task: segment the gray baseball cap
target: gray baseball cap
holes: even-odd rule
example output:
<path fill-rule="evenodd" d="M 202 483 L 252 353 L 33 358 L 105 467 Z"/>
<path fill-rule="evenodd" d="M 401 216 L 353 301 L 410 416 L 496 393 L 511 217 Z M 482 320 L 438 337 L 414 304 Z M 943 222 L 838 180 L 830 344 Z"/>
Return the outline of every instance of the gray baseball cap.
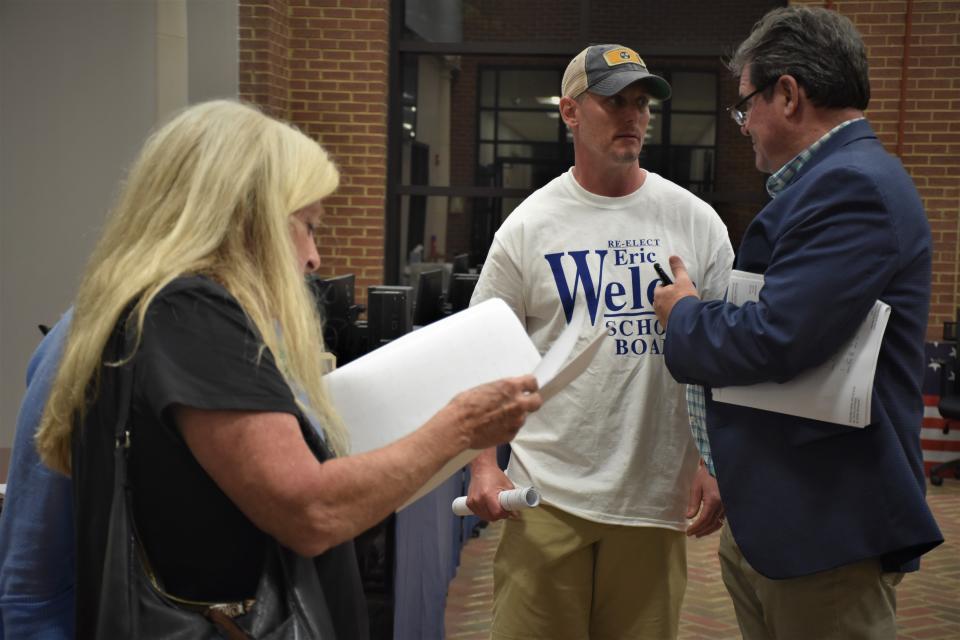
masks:
<path fill-rule="evenodd" d="M 669 98 L 671 94 L 671 86 L 664 79 L 649 72 L 644 62 L 636 52 L 629 48 L 618 44 L 592 45 L 583 50 L 569 63 L 562 80 L 562 96 L 574 98 L 587 91 L 604 96 L 614 95 L 630 84 L 639 81 L 644 81 L 644 86 L 652 97 L 661 101 Z"/>

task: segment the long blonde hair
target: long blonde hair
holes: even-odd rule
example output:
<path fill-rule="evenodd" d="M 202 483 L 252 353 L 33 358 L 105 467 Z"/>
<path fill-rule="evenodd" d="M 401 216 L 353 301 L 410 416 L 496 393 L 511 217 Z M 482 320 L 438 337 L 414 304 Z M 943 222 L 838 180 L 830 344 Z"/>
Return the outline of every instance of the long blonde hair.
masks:
<path fill-rule="evenodd" d="M 289 228 L 290 214 L 331 194 L 339 184 L 338 170 L 320 145 L 292 127 L 268 117 L 249 106 L 230 101 L 214 101 L 187 108 L 149 138 L 133 166 L 82 279 L 64 354 L 35 440 L 43 463 L 68 476 L 71 471 L 71 441 L 73 426 L 83 420 L 90 385 L 98 382 L 103 350 L 124 309 L 134 300 L 135 333 L 138 345 L 146 312 L 154 296 L 175 278 L 189 274 L 207 275 L 224 286 L 237 300 L 262 337 L 291 388 L 304 392 L 309 408 L 325 427 L 328 442 L 338 454 L 347 452 L 347 433 L 324 393 L 322 377 L 329 354 L 324 354 L 320 320 L 298 264 Z"/>

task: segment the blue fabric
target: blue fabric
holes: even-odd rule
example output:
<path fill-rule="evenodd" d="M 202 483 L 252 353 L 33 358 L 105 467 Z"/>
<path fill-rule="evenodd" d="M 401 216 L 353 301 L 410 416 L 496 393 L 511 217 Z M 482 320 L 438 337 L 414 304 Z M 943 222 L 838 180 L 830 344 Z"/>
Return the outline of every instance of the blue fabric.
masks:
<path fill-rule="evenodd" d="M 720 490 L 731 531 L 748 562 L 763 575 L 776 579 L 806 575 L 870 558 L 879 558 L 885 570 L 915 571 L 921 555 L 943 541 L 926 501 L 920 435 L 923 411 L 921 387 L 925 364 L 924 345 L 931 284 L 931 238 L 927 219 L 915 187 L 898 160 L 885 151 L 865 119 L 837 131 L 797 173 L 792 183 L 762 210 L 746 230 L 735 268 L 766 276 L 759 301 L 739 306 L 687 297 L 674 306 L 667 329 L 664 358 L 673 376 L 684 383 L 717 386 L 786 381 L 829 358 L 856 330 L 878 298 L 893 307 L 882 345 L 872 393 L 872 424 L 858 429 L 721 403 L 707 399 L 707 427 Z"/>
<path fill-rule="evenodd" d="M 6 496 L 0 522 L 0 639 L 22 640 L 33 639 L 56 640 L 74 637 L 74 537 L 72 484 L 70 479 L 46 468 L 40 461 L 33 441 L 62 353 L 72 313 L 72 308 L 42 341 L 30 360 L 27 375 L 27 390 L 18 414 Z"/>
<path fill-rule="evenodd" d="M 766 182 L 766 188 L 770 197 L 774 198 L 794 181 L 802 169 L 828 140 L 844 128 L 864 118 L 858 118 L 845 121 L 833 128 L 771 175 Z M 716 478 L 716 471 L 713 463 L 706 423 L 706 410 L 703 386 L 698 385 L 687 385 L 686 396 L 691 429 L 699 452 L 710 474 Z"/>

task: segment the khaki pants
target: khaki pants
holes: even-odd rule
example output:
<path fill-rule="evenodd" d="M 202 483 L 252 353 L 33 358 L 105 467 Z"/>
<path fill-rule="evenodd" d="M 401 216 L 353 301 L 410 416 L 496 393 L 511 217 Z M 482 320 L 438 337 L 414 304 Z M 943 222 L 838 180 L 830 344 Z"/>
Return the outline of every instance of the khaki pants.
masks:
<path fill-rule="evenodd" d="M 723 580 L 732 599 L 738 621 L 744 640 L 894 640 L 896 636 L 896 611 L 895 588 L 903 574 L 882 573 L 879 560 L 868 560 L 807 576 L 781 580 L 772 580 L 757 573 L 744 558 L 726 525 L 721 533 L 719 555 Z M 789 553 L 789 547 L 784 547 L 784 553 Z"/>
<path fill-rule="evenodd" d="M 665 640 L 677 637 L 680 609 L 686 584 L 686 544 L 683 532 L 660 528 L 602 524 L 583 519 L 543 504 L 540 508 L 522 511 L 519 520 L 507 520 L 494 562 L 494 604 L 492 637 L 499 640 Z"/>

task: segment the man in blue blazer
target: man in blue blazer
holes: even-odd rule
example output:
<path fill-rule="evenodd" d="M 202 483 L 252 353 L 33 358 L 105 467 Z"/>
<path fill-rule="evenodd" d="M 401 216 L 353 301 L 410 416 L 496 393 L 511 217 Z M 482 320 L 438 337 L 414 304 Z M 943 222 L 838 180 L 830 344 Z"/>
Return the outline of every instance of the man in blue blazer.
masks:
<path fill-rule="evenodd" d="M 898 160 L 886 152 L 863 116 L 870 93 L 865 45 L 849 20 L 828 10 L 791 7 L 774 10 L 760 20 L 729 63 L 740 79 L 740 100 L 729 112 L 752 141 L 758 169 L 771 174 L 766 187 L 773 198 L 745 231 L 735 267 L 766 276 L 758 303 L 701 302 L 679 256 L 671 258 L 676 284 L 657 288 L 655 310 L 666 328 L 665 363 L 676 380 L 713 387 L 787 381 L 830 358 L 852 336 L 878 298 L 893 307 L 881 348 L 872 394 L 872 423 L 860 429 L 712 401 L 707 391 L 707 429 L 728 525 L 721 536 L 720 555 L 723 579 L 732 597 L 744 638 L 895 638 L 895 586 L 904 572 L 917 570 L 920 556 L 942 542 L 942 536 L 926 504 L 921 448 L 923 350 L 931 284 L 931 237 L 924 209 L 913 183 Z"/>

